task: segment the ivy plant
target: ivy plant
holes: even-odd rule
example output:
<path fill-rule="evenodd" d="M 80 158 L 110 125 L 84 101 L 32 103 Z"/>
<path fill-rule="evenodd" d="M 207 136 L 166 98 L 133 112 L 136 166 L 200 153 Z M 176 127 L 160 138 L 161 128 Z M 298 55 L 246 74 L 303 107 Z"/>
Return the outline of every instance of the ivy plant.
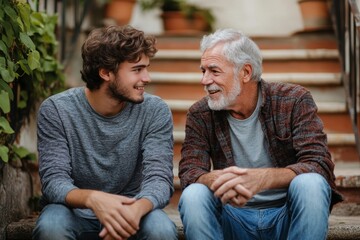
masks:
<path fill-rule="evenodd" d="M 24 0 L 0 0 L 0 108 L 0 161 L 7 162 L 14 159 L 34 159 L 35 155 L 22 146 L 17 146 L 16 141 L 19 136 L 21 128 L 26 122 L 31 114 L 35 111 L 38 103 L 45 98 L 64 89 L 64 81 L 63 68 L 57 56 L 58 43 L 55 34 L 57 23 L 57 16 L 36 11 Z"/>

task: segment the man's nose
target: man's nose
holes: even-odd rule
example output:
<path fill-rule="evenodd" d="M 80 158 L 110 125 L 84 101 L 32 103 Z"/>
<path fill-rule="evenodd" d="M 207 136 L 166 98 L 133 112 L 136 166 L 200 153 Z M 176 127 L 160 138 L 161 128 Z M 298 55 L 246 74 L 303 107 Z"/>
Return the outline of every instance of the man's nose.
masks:
<path fill-rule="evenodd" d="M 149 73 L 147 69 L 145 69 L 141 79 L 143 82 L 151 82 L 150 74 Z"/>
<path fill-rule="evenodd" d="M 201 80 L 201 84 L 205 86 L 211 84 L 213 81 L 210 76 L 207 72 L 204 72 Z"/>

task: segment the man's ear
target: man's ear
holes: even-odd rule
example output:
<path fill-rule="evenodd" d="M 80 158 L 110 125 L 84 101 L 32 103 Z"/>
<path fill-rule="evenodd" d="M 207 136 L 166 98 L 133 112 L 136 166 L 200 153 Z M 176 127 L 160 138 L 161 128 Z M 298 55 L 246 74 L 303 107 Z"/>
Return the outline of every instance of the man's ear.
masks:
<path fill-rule="evenodd" d="M 245 64 L 244 65 L 242 69 L 243 75 L 243 82 L 246 83 L 251 81 L 252 71 L 253 71 L 252 66 L 252 65 L 247 63 Z"/>
<path fill-rule="evenodd" d="M 109 81 L 110 79 L 111 74 L 112 72 L 104 68 L 100 68 L 99 71 L 99 76 L 105 81 Z"/>

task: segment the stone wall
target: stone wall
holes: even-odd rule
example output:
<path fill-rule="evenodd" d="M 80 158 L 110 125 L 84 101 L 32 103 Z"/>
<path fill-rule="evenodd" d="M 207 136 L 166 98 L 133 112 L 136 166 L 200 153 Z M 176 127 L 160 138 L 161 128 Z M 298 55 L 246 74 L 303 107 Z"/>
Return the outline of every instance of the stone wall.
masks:
<path fill-rule="evenodd" d="M 5 239 L 5 229 L 8 224 L 30 214 L 31 210 L 28 204 L 29 198 L 30 200 L 32 194 L 31 185 L 31 180 L 30 176 L 27 172 L 23 171 L 19 168 L 14 168 L 9 164 L 5 164 L 0 160 L 0 239 Z"/>

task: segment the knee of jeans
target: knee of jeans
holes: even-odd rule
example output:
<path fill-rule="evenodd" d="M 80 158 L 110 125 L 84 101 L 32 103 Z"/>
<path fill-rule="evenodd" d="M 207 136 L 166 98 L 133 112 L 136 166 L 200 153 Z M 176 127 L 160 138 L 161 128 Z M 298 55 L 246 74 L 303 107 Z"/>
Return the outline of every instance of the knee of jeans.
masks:
<path fill-rule="evenodd" d="M 56 236 L 65 236 L 68 232 L 66 228 L 61 222 L 67 222 L 65 221 L 54 221 L 53 222 L 51 218 L 39 218 L 37 222 L 33 231 L 33 238 L 36 239 L 53 239 L 55 235 Z"/>
<path fill-rule="evenodd" d="M 156 228 L 146 229 L 149 231 L 146 231 L 146 239 L 153 240 L 173 240 L 178 239 L 177 233 L 177 229 L 175 225 L 174 224 L 170 225 L 166 225 L 162 224 L 162 225 Z"/>
<path fill-rule="evenodd" d="M 324 177 L 319 174 L 315 173 L 303 173 L 305 174 L 300 174 L 295 177 L 290 184 L 289 191 L 289 193 L 300 195 L 304 196 L 304 198 L 313 200 L 320 196 L 322 192 L 324 196 L 328 197 L 331 193 L 331 189 L 329 185 L 326 181 Z"/>
<path fill-rule="evenodd" d="M 177 234 L 177 230 L 176 225 L 164 214 L 158 215 L 160 214 L 157 214 L 148 219 L 146 220 L 148 221 L 141 223 L 141 227 L 140 239 L 145 239 L 141 237 L 142 236 L 146 236 L 146 239 L 151 239 L 158 240 L 167 240 L 178 239 Z"/>
<path fill-rule="evenodd" d="M 33 231 L 34 239 L 53 239 L 55 235 L 56 236 L 65 236 L 69 234 L 68 232 L 68 228 L 67 228 L 69 220 L 66 213 L 65 213 L 60 209 L 63 207 L 52 206 L 44 210 L 39 217 L 36 223 L 35 227 Z"/>
<path fill-rule="evenodd" d="M 184 205 L 190 205 L 195 206 L 199 203 L 205 201 L 209 198 L 213 197 L 213 192 L 206 186 L 202 184 L 197 183 L 193 183 L 185 188 L 182 192 L 179 202 L 179 206 Z"/>

